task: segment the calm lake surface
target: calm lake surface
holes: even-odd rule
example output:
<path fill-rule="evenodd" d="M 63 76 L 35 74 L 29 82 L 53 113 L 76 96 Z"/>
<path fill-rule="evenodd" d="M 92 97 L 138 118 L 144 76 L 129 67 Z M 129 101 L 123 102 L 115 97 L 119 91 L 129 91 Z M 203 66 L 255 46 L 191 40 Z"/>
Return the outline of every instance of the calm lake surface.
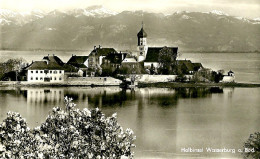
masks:
<path fill-rule="evenodd" d="M 134 150 L 136 158 L 204 158 L 242 158 L 241 153 L 206 153 L 206 147 L 221 149 L 220 148 L 234 149 L 238 150 L 248 138 L 250 134 L 260 130 L 260 88 L 181 88 L 175 89 L 153 88 L 145 88 L 132 90 L 123 90 L 117 87 L 101 87 L 97 88 L 85 87 L 49 87 L 51 88 L 43 87 L 38 88 L 32 87 L 23 87 L 19 88 L 9 87 L 0 87 L 0 122 L 4 119 L 8 111 L 13 111 L 21 113 L 31 128 L 37 126 L 44 121 L 47 116 L 49 111 L 55 106 L 59 106 L 64 108 L 63 100 L 64 96 L 73 97 L 78 108 L 100 108 L 108 117 L 117 111 L 119 123 L 125 128 L 132 128 L 137 137 L 136 146 Z M 204 148 L 204 153 L 187 153 L 181 152 L 181 148 L 190 148 Z"/>
<path fill-rule="evenodd" d="M 235 73 L 237 83 L 238 82 L 256 83 L 260 83 L 260 53 L 180 53 L 179 59 L 185 59 L 190 60 L 194 62 L 198 62 L 202 63 L 205 68 L 211 68 L 216 71 L 221 69 L 225 70 L 226 75 L 228 71 L 231 70 Z M 20 57 L 24 58 L 27 62 L 31 63 L 32 59 L 34 61 L 41 60 L 45 56 L 49 54 L 51 55 L 54 54 L 60 57 L 64 63 L 68 61 L 72 54 L 77 55 L 88 55 L 92 50 L 87 50 L 85 51 L 73 51 L 75 52 L 69 51 L 0 51 L 0 62 L 12 58 L 20 58 Z"/>

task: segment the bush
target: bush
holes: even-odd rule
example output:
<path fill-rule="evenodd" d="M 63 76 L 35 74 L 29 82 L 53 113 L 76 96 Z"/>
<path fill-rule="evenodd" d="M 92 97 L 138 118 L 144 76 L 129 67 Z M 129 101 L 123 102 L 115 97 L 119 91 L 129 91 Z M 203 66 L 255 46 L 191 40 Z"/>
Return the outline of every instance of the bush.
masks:
<path fill-rule="evenodd" d="M 119 158 L 123 156 L 133 157 L 132 147 L 134 147 L 133 142 L 135 138 L 131 129 L 126 129 L 124 132 L 122 127 L 118 124 L 116 114 L 106 118 L 102 112 L 98 108 L 91 110 L 86 108 L 82 110 L 76 109 L 74 103 L 72 103 L 72 99 L 65 97 L 66 110 L 56 107 L 51 111 L 44 123 L 40 126 L 30 130 L 26 122 L 19 113 L 7 112 L 7 118 L 0 124 L 0 158 Z"/>
<path fill-rule="evenodd" d="M 250 135 L 249 139 L 245 142 L 244 147 L 245 150 L 244 151 L 244 157 L 247 158 L 259 159 L 260 157 L 260 132 L 256 132 L 256 133 Z M 252 150 L 250 151 L 245 151 L 246 150 Z"/>

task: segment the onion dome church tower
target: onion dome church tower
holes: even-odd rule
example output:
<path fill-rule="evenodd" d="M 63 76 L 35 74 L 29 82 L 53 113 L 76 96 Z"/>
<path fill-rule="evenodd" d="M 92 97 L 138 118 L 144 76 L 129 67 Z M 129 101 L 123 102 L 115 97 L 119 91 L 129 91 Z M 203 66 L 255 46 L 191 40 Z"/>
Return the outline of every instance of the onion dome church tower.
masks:
<path fill-rule="evenodd" d="M 138 62 L 144 61 L 145 60 L 148 48 L 147 43 L 147 34 L 144 30 L 143 28 L 143 24 L 142 22 L 142 27 L 140 31 L 139 31 L 137 35 L 138 39 L 138 44 L 137 48 L 138 54 L 137 53 L 138 57 Z"/>

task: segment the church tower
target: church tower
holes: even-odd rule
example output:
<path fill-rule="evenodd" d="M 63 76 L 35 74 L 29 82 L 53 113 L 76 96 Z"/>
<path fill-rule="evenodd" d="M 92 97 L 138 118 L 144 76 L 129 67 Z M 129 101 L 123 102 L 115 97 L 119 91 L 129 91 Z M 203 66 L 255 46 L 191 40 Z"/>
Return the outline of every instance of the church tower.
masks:
<path fill-rule="evenodd" d="M 138 39 L 138 44 L 137 48 L 138 54 L 138 62 L 144 61 L 145 60 L 148 48 L 147 43 L 147 34 L 144 30 L 143 28 L 143 24 L 142 22 L 142 27 L 140 31 L 139 31 L 137 35 Z"/>

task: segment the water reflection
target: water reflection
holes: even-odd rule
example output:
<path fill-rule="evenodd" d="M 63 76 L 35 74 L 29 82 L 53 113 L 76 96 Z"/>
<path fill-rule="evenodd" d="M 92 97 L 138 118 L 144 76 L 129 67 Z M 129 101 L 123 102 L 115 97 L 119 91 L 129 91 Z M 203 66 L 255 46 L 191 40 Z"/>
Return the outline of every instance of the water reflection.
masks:
<path fill-rule="evenodd" d="M 55 106 L 59 106 L 64 107 L 63 98 L 66 96 L 72 97 L 78 108 L 94 108 L 98 107 L 108 116 L 112 115 L 114 112 L 118 112 L 118 119 L 120 124 L 125 128 L 129 127 L 133 129 L 137 137 L 136 144 L 136 157 L 164 157 L 174 158 L 179 155 L 184 155 L 179 151 L 183 147 L 190 147 L 199 148 L 209 146 L 217 148 L 225 147 L 230 148 L 241 148 L 243 142 L 247 139 L 249 134 L 259 130 L 260 124 L 260 108 L 259 104 L 260 88 L 220 88 L 216 87 L 212 88 L 178 88 L 174 89 L 162 88 L 146 88 L 131 90 L 124 90 L 117 87 L 103 87 L 99 88 L 81 87 L 42 87 L 36 88 L 32 87 L 12 88 L 1 88 L 0 90 L 0 120 L 3 120 L 9 110 L 21 113 L 27 120 L 31 127 L 37 126 L 44 121 L 50 110 Z M 206 154 L 199 154 L 204 157 L 217 157 L 236 157 L 240 154 Z M 184 154 L 192 156 L 195 154 Z"/>
<path fill-rule="evenodd" d="M 60 88 L 54 88 L 50 89 L 38 88 L 32 89 L 34 88 L 29 88 L 25 90 L 27 93 L 27 105 L 29 106 L 33 105 L 36 106 L 40 105 L 49 104 L 55 105 L 60 103 L 63 102 L 64 96 L 64 89 Z"/>
<path fill-rule="evenodd" d="M 142 104 L 143 100 L 148 99 L 148 104 L 153 104 L 155 103 L 159 106 L 176 106 L 179 99 L 184 98 L 206 98 L 210 96 L 215 93 L 223 93 L 223 89 L 217 87 L 213 88 L 186 88 L 164 89 L 152 89 L 146 88 L 142 89 L 128 90 L 117 88 L 82 88 L 78 87 L 72 88 L 37 88 L 30 87 L 26 88 L 17 89 L 9 90 L 1 90 L 1 95 L 8 94 L 15 96 L 22 95 L 27 99 L 27 106 L 40 106 L 48 104 L 49 105 L 62 105 L 65 96 L 72 97 L 74 101 L 86 104 L 85 106 L 91 105 L 93 107 L 106 107 L 123 106 L 125 102 L 130 101 L 139 100 L 139 105 Z"/>

